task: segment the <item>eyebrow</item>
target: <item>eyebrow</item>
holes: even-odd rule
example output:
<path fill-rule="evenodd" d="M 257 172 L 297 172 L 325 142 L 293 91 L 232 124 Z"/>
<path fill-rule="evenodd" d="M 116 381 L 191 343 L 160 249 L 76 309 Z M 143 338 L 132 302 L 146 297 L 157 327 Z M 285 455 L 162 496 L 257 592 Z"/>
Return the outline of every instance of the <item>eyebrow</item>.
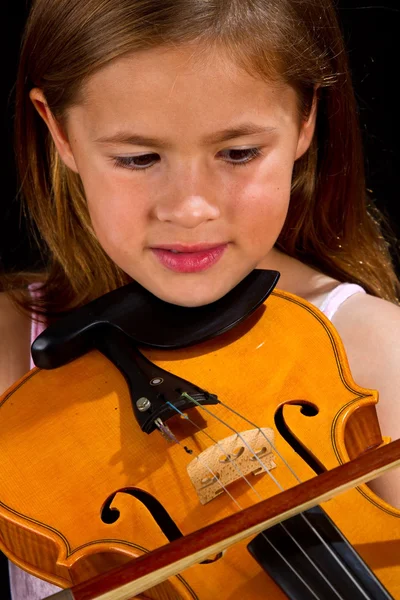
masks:
<path fill-rule="evenodd" d="M 203 138 L 202 143 L 204 145 L 219 143 L 240 137 L 258 134 L 270 134 L 276 132 L 276 127 L 264 127 L 251 123 L 245 123 L 235 127 L 222 130 L 214 133 Z M 123 144 L 145 146 L 150 146 L 162 148 L 170 148 L 171 144 L 163 140 L 155 138 L 122 131 L 109 136 L 101 137 L 95 140 L 96 143 L 105 144 Z"/>

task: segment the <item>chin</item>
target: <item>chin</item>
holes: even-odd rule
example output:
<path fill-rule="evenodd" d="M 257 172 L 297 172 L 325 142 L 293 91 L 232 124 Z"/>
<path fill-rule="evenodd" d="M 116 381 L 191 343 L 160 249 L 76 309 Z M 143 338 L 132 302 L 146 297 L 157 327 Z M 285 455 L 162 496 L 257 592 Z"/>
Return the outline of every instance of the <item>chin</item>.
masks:
<path fill-rule="evenodd" d="M 207 305 L 212 303 L 222 297 L 225 293 L 218 294 L 212 293 L 214 294 L 179 294 L 173 293 L 169 294 L 165 292 L 161 294 L 156 294 L 160 299 L 173 304 L 184 307 L 195 307 Z"/>
<path fill-rule="evenodd" d="M 161 289 L 150 289 L 151 292 L 162 300 L 179 306 L 188 307 L 196 307 L 210 304 L 221 298 L 231 290 L 236 284 L 236 283 L 231 286 L 212 286 L 198 285 L 192 286 L 188 284 L 177 289 L 165 290 L 165 288 Z"/>

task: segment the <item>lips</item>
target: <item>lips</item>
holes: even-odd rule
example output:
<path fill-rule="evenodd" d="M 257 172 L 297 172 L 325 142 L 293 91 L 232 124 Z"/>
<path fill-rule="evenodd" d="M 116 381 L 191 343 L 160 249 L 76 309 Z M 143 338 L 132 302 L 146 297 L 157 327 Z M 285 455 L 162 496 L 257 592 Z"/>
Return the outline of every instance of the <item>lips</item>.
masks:
<path fill-rule="evenodd" d="M 184 273 L 193 273 L 203 271 L 211 267 L 218 262 L 224 253 L 227 247 L 226 243 L 222 244 L 210 244 L 186 245 L 181 244 L 165 245 L 151 248 L 151 250 L 160 263 L 166 268 L 175 272 Z"/>
<path fill-rule="evenodd" d="M 222 246 L 226 246 L 226 243 L 214 243 L 184 244 L 177 243 L 173 244 L 161 244 L 153 249 L 167 250 L 175 252 L 186 253 L 191 253 L 210 250 Z"/>

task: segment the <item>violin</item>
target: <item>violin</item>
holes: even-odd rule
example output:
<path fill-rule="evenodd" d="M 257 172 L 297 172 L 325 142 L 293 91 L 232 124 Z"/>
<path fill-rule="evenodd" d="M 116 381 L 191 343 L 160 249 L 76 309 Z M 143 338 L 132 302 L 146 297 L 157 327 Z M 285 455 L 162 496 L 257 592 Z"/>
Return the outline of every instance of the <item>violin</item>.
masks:
<path fill-rule="evenodd" d="M 224 298 L 206 307 L 184 309 L 163 303 L 135 284 L 118 289 L 61 319 L 40 335 L 32 350 L 37 367 L 15 384 L 0 400 L 0 451 L 3 459 L 0 477 L 0 547 L 10 559 L 30 572 L 62 587 L 71 587 L 135 558 L 217 521 L 292 488 L 389 442 L 381 436 L 375 410 L 378 392 L 361 388 L 352 379 L 342 343 L 332 324 L 315 307 L 293 295 L 274 289 L 279 274 L 257 270 Z M 400 512 L 383 501 L 362 483 L 358 487 L 274 525 L 251 540 L 237 542 L 225 553 L 219 551 L 144 592 L 139 598 L 200 600 L 249 598 L 300 599 L 400 598 Z"/>

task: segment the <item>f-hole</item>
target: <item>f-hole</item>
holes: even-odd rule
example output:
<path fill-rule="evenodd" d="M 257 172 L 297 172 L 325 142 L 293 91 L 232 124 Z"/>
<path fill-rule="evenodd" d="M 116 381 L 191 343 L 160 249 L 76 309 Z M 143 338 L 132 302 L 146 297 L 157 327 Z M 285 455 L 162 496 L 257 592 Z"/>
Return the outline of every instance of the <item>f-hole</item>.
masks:
<path fill-rule="evenodd" d="M 100 516 L 102 521 L 107 524 L 113 524 L 120 518 L 120 511 L 116 508 L 111 508 L 111 504 L 118 493 L 125 493 L 134 497 L 142 503 L 147 509 L 168 540 L 171 542 L 183 536 L 180 530 L 161 503 L 153 496 L 147 492 L 139 488 L 127 487 L 118 490 L 109 495 L 105 501 L 101 510 Z M 208 564 L 214 562 L 222 557 L 222 552 L 213 557 L 205 560 L 199 564 Z"/>
<path fill-rule="evenodd" d="M 184 536 L 161 503 L 153 496 L 147 492 L 138 488 L 130 487 L 122 488 L 110 494 L 104 503 L 100 515 L 103 522 L 107 524 L 113 524 L 120 518 L 120 511 L 116 508 L 111 508 L 111 504 L 118 493 L 125 493 L 131 495 L 141 502 L 147 509 L 164 534 L 170 542 Z"/>
<path fill-rule="evenodd" d="M 310 467 L 317 475 L 321 474 L 326 471 L 323 465 L 315 459 L 315 457 L 310 454 L 307 448 L 300 443 L 293 434 L 284 419 L 283 410 L 285 405 L 281 405 L 276 411 L 274 421 L 275 421 L 275 425 L 280 434 L 293 449 Z M 301 406 L 301 414 L 311 418 L 317 415 L 319 411 L 315 405 L 303 400 L 296 400 L 286 403 L 292 405 Z"/>

